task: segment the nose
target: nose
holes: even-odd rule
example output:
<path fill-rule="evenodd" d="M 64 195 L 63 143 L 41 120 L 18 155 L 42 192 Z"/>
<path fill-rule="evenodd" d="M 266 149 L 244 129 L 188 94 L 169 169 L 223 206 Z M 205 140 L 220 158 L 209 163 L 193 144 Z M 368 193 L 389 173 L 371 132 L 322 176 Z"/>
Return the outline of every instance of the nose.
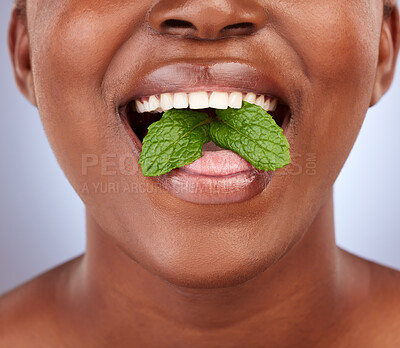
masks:
<path fill-rule="evenodd" d="M 149 22 L 151 27 L 160 33 L 183 37 L 206 40 L 217 40 L 223 38 L 247 35 L 254 33 L 264 26 L 266 19 L 266 14 L 264 9 L 257 0 L 177 0 L 173 1 L 169 0 L 160 0 L 151 10 L 149 16 Z"/>

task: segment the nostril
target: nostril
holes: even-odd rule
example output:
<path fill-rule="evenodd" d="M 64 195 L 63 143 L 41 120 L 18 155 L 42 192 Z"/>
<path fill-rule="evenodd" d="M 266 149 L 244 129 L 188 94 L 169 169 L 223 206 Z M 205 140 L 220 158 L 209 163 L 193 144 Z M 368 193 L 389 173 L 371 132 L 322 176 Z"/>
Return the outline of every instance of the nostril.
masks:
<path fill-rule="evenodd" d="M 161 28 L 166 31 L 168 31 L 171 29 L 192 29 L 196 30 L 196 28 L 191 22 L 183 20 L 173 19 L 167 19 L 169 20 L 165 20 L 161 25 Z"/>
<path fill-rule="evenodd" d="M 236 29 L 253 29 L 255 24 L 247 22 L 242 22 L 244 23 L 238 23 L 230 25 L 224 27 L 223 30 Z"/>
<path fill-rule="evenodd" d="M 229 32 L 234 32 L 237 34 L 243 33 L 244 34 L 248 34 L 256 31 L 257 29 L 255 25 L 255 24 L 248 22 L 240 22 L 242 23 L 237 23 L 225 26 L 225 27 L 220 31 L 224 33 Z"/>

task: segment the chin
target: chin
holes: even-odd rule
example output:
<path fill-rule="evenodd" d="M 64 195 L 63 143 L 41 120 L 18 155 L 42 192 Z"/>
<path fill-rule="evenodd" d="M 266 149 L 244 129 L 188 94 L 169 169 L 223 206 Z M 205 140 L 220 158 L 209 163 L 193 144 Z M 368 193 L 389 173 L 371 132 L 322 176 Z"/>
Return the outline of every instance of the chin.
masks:
<path fill-rule="evenodd" d="M 224 262 L 216 262 L 212 263 L 208 262 L 198 262 L 198 260 L 187 260 L 187 263 L 176 262 L 172 262 L 168 265 L 158 265 L 153 272 L 161 278 L 170 284 L 177 287 L 193 289 L 201 289 L 224 288 L 237 286 L 246 282 L 254 278 L 270 266 L 274 262 L 257 262 L 253 260 L 230 260 L 232 263 Z"/>
<path fill-rule="evenodd" d="M 243 246 L 234 248 L 227 243 L 224 245 L 219 245 L 199 247 L 195 246 L 191 248 L 179 248 L 164 250 L 152 249 L 151 255 L 147 255 L 146 259 L 141 260 L 137 260 L 142 266 L 171 285 L 182 288 L 203 289 L 234 287 L 249 281 L 259 275 L 277 262 L 286 249 L 284 247 L 271 250 L 267 248 L 261 249 L 251 245 Z"/>

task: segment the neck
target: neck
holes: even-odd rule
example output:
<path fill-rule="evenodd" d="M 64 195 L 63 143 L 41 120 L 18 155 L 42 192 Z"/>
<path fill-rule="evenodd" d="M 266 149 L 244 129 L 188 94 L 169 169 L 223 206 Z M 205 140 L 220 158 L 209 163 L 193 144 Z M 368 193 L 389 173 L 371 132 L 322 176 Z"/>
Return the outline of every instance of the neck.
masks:
<path fill-rule="evenodd" d="M 88 213 L 87 220 L 87 252 L 80 263 L 75 284 L 80 284 L 75 289 L 76 293 L 70 298 L 80 298 L 79 304 L 80 310 L 92 316 L 92 326 L 93 330 L 107 318 L 109 322 L 118 325 L 121 340 L 131 336 L 143 338 L 143 343 L 149 346 L 156 345 L 160 335 L 149 334 L 156 332 L 168 333 L 162 338 L 173 347 L 173 340 L 185 346 L 201 340 L 212 339 L 222 345 L 232 341 L 245 346 L 251 336 L 254 340 L 290 342 L 307 330 L 319 330 L 321 326 L 330 325 L 326 321 L 335 320 L 334 315 L 341 284 L 340 255 L 335 244 L 333 213 L 333 199 L 331 193 L 302 239 L 277 263 L 253 279 L 235 287 L 212 289 L 196 289 L 180 288 L 166 282 L 148 271 L 123 252 L 115 243 L 95 222 Z"/>

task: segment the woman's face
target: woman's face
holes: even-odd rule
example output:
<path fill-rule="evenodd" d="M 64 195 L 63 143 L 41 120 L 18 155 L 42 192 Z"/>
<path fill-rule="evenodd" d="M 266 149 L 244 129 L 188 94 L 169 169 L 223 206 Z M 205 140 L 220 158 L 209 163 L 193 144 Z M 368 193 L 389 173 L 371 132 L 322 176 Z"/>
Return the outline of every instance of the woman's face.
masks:
<path fill-rule="evenodd" d="M 220 287 L 240 283 L 258 274 L 276 261 L 300 239 L 331 192 L 332 186 L 352 147 L 372 99 L 378 63 L 383 7 L 381 1 L 313 0 L 154 1 L 98 0 L 36 0 L 28 3 L 28 23 L 33 84 L 36 102 L 49 140 L 58 160 L 70 182 L 85 203 L 90 214 L 101 227 L 130 256 L 148 269 L 175 284 L 194 287 Z M 256 196 L 252 187 L 245 187 L 243 198 L 218 201 L 217 193 L 181 194 L 173 191 L 173 175 L 164 179 L 162 188 L 152 179 L 143 176 L 138 165 L 139 144 L 123 117 L 124 106 L 135 98 L 165 92 L 189 92 L 197 89 L 215 90 L 219 88 L 274 95 L 287 105 L 292 113 L 285 131 L 291 147 L 292 164 L 276 172 Z M 228 26 L 243 22 L 252 23 L 237 29 Z M 183 25 L 170 19 L 190 22 L 193 26 Z"/>

